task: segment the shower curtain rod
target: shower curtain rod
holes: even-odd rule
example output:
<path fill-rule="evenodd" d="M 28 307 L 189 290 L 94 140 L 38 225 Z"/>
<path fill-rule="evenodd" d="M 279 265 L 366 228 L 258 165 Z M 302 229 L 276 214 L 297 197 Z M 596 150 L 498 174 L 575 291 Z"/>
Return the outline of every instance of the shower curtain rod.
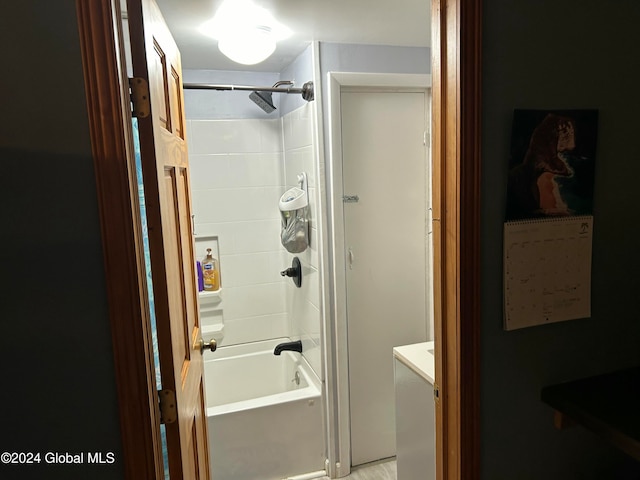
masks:
<path fill-rule="evenodd" d="M 240 91 L 253 91 L 258 92 L 260 91 L 293 94 L 302 94 L 303 99 L 311 102 L 314 98 L 313 82 L 310 81 L 303 84 L 301 88 L 291 87 L 264 87 L 241 85 L 206 84 L 204 83 L 183 83 L 183 89 L 201 89 L 206 90 L 229 91 L 237 90 Z"/>

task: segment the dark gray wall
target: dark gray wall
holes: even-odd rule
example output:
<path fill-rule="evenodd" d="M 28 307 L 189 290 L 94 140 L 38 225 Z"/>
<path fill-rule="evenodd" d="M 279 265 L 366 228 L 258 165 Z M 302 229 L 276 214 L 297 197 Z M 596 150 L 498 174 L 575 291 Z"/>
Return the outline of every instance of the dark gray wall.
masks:
<path fill-rule="evenodd" d="M 629 0 L 610 2 L 575 0 L 484 0 L 483 47 L 482 283 L 481 444 L 482 478 L 486 480 L 639 478 L 638 465 L 580 426 L 560 432 L 552 427 L 552 410 L 539 400 L 542 386 L 640 364 L 640 327 L 636 273 L 640 267 L 638 197 L 640 121 L 637 110 L 640 105 L 640 91 L 637 80 L 640 69 L 640 57 L 635 51 L 640 42 L 640 2 Z M 506 332 L 502 328 L 502 236 L 512 115 L 514 108 L 561 109 L 596 108 L 600 111 L 595 186 L 591 318 Z"/>
<path fill-rule="evenodd" d="M 74 0 L 55 1 L 21 0 L 17 2 L 3 2 L 0 8 L 0 39 L 3 67 L 0 82 L 0 167 L 2 182 L 0 189 L 0 279 L 0 352 L 2 379 L 0 394 L 1 425 L 0 452 L 40 452 L 40 463 L 22 466 L 0 464 L 0 478 L 13 479 L 122 479 L 122 457 L 110 328 L 108 319 L 99 221 Z M 78 454 L 84 452 L 83 465 L 47 464 L 47 452 Z M 115 464 L 88 465 L 87 452 L 114 452 Z"/>

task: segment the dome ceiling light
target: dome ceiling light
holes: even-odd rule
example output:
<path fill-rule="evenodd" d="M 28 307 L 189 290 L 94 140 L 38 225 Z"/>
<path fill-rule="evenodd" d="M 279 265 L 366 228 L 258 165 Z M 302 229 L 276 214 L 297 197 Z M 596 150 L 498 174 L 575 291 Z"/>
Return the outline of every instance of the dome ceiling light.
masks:
<path fill-rule="evenodd" d="M 219 50 L 226 56 L 235 62 L 246 65 L 251 65 L 259 63 L 265 60 L 275 51 L 277 42 L 290 36 L 291 32 L 287 27 L 281 24 L 265 9 L 257 6 L 249 0 L 226 0 L 220 7 L 213 18 L 200 27 L 201 32 L 217 40 Z"/>

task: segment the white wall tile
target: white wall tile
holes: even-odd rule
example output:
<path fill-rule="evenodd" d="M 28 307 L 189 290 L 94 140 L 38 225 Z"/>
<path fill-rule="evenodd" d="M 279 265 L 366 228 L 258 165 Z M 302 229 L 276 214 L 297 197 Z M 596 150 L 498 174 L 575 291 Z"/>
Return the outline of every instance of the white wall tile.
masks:
<path fill-rule="evenodd" d="M 246 153 L 244 154 L 235 154 L 229 155 L 229 167 L 227 181 L 227 187 L 270 186 L 282 186 L 284 174 L 282 154 L 278 153 L 265 154 L 259 153 Z"/>
<path fill-rule="evenodd" d="M 185 123 L 186 133 L 186 137 L 188 150 L 188 154 L 190 155 L 195 152 L 191 151 L 193 145 L 192 128 L 192 121 L 188 118 Z"/>
<path fill-rule="evenodd" d="M 227 153 L 226 149 L 222 148 L 224 135 L 219 126 L 218 121 L 198 120 L 191 120 L 191 128 L 188 137 L 189 142 L 188 147 L 190 154 L 214 154 Z"/>
<path fill-rule="evenodd" d="M 231 288 L 225 288 L 224 292 L 225 306 L 225 318 L 227 321 L 239 318 L 270 314 L 283 313 L 287 312 L 285 300 L 284 285 L 281 283 L 254 285 Z"/>
<path fill-rule="evenodd" d="M 284 337 L 290 337 L 290 332 L 288 326 L 287 313 L 266 315 L 233 319 L 225 322 L 224 338 L 219 343 L 220 346 L 226 346 Z"/>
<path fill-rule="evenodd" d="M 218 149 L 222 152 L 233 153 L 240 153 L 259 152 L 260 148 L 260 142 L 259 129 L 257 124 L 258 120 L 221 120 L 215 123 L 218 131 L 215 137 L 217 143 L 211 148 Z"/>
<path fill-rule="evenodd" d="M 312 227 L 309 231 L 309 247 L 305 251 L 298 254 L 297 255 L 302 263 L 303 265 L 318 268 L 319 264 L 319 260 L 318 251 L 314 248 L 317 243 L 318 235 L 318 230 Z"/>
<path fill-rule="evenodd" d="M 237 193 L 231 190 L 216 189 L 214 190 L 197 190 L 192 192 L 193 204 L 193 211 L 198 222 L 203 223 L 220 223 L 233 221 L 235 218 L 232 211 L 224 205 L 236 199 Z"/>
<path fill-rule="evenodd" d="M 291 133 L 292 147 L 297 148 L 312 145 L 312 119 L 310 114 L 311 108 L 309 104 L 308 104 L 291 113 L 296 115 L 295 121 L 291 124 Z"/>
<path fill-rule="evenodd" d="M 263 120 L 260 125 L 261 131 L 261 152 L 266 153 L 283 152 L 282 127 L 282 123 L 281 119 L 274 119 L 272 120 Z"/>
<path fill-rule="evenodd" d="M 266 120 L 238 120 L 229 122 L 230 131 L 233 132 L 234 143 L 229 146 L 229 150 L 233 152 L 256 153 L 260 153 L 262 150 L 262 123 Z"/>
<path fill-rule="evenodd" d="M 319 274 L 317 270 L 303 263 L 303 273 L 302 284 L 300 288 L 296 287 L 292 283 L 287 285 L 287 310 L 290 315 L 290 320 L 292 324 L 292 332 L 299 335 L 304 332 L 315 335 L 319 335 L 320 329 L 320 323 L 319 302 L 320 290 Z"/>
<path fill-rule="evenodd" d="M 311 145 L 313 141 L 311 109 L 306 105 L 281 119 L 247 120 L 189 120 L 189 144 L 191 160 L 191 177 L 197 236 L 218 235 L 223 288 L 222 310 L 225 324 L 224 345 L 296 335 L 305 337 L 305 355 L 316 372 L 320 374 L 320 283 L 317 269 L 316 188 L 315 152 Z M 283 278 L 279 272 L 291 265 L 292 256 L 280 244 L 280 213 L 277 206 L 281 195 L 288 187 L 297 185 L 297 174 L 307 172 L 310 190 L 311 247 L 299 255 L 304 267 L 303 288 L 297 289 L 289 278 Z"/>
<path fill-rule="evenodd" d="M 245 153 L 257 153 L 261 152 L 262 135 L 260 123 L 265 120 L 256 120 L 249 119 L 245 120 L 192 120 L 190 138 L 192 142 L 189 146 L 191 153 L 196 154 Z"/>
<path fill-rule="evenodd" d="M 246 222 L 237 222 L 234 226 L 234 233 L 235 253 L 274 251 L 281 248 L 280 237 L 280 225 L 279 221 L 265 220 L 260 221 Z"/>
<path fill-rule="evenodd" d="M 315 229 L 316 220 L 318 217 L 318 189 L 313 186 L 309 188 L 309 199 L 310 217 L 313 221 L 314 227 Z"/>
<path fill-rule="evenodd" d="M 284 146 L 285 150 L 290 150 L 312 145 L 313 141 L 313 130 L 312 107 L 309 103 L 294 111 L 283 117 L 283 124 Z"/>
<path fill-rule="evenodd" d="M 306 146 L 295 149 L 287 150 L 285 152 L 285 183 L 289 186 L 297 186 L 298 184 L 297 175 L 302 172 L 306 172 L 307 176 L 308 186 L 312 187 L 316 186 L 314 160 L 314 154 L 311 146 Z"/>
<path fill-rule="evenodd" d="M 310 233 L 310 242 L 311 246 L 308 250 L 308 263 L 315 268 L 319 268 L 320 262 L 319 263 L 318 242 L 319 242 L 318 229 L 316 228 L 311 228 Z"/>
<path fill-rule="evenodd" d="M 302 334 L 306 333 L 314 338 L 319 338 L 320 332 L 318 321 L 319 319 L 319 310 L 310 303 L 306 298 L 302 298 L 299 302 L 294 302 L 294 310 L 290 313 L 291 321 L 298 327 L 294 329 Z"/>
<path fill-rule="evenodd" d="M 216 223 L 198 223 L 196 218 L 196 237 L 218 236 L 219 247 L 221 256 L 239 254 L 266 253 L 270 254 L 270 267 L 274 267 L 280 271 L 291 262 L 286 251 L 282 247 L 280 241 L 280 226 L 269 220 L 259 221 Z"/>
<path fill-rule="evenodd" d="M 284 255 L 284 249 L 281 248 L 277 251 L 269 252 L 269 269 L 272 274 L 272 281 L 275 282 L 278 277 L 282 283 L 291 282 L 291 279 L 287 277 L 283 277 L 280 272 L 281 272 L 292 265 L 288 260 L 286 255 Z"/>
<path fill-rule="evenodd" d="M 210 326 L 222 324 L 224 325 L 224 312 L 222 308 L 206 308 L 201 307 L 200 312 L 200 318 L 202 326 Z"/>
<path fill-rule="evenodd" d="M 262 213 L 264 210 L 263 205 L 266 199 L 263 187 L 247 188 L 242 187 L 234 190 L 229 190 L 222 202 L 226 211 L 229 216 L 229 220 L 242 220 L 246 221 L 263 219 L 269 217 Z"/>
<path fill-rule="evenodd" d="M 322 352 L 320 346 L 320 341 L 316 342 L 310 337 L 302 334 L 301 339 L 303 346 L 303 354 L 305 358 L 320 380 L 324 381 L 324 371 L 322 367 Z"/>
<path fill-rule="evenodd" d="M 218 236 L 218 243 L 219 253 L 222 255 L 235 253 L 234 250 L 235 246 L 233 241 L 234 231 L 232 223 L 200 223 L 198 218 L 196 215 L 195 220 L 196 244 L 198 244 L 198 239 L 202 237 L 214 236 Z M 197 251 L 198 260 L 203 252 Z"/>
<path fill-rule="evenodd" d="M 227 154 L 206 155 L 202 154 L 189 154 L 190 183 L 193 191 L 197 191 L 221 188 L 225 188 L 230 174 L 229 167 L 229 158 Z"/>
<path fill-rule="evenodd" d="M 285 181 L 284 158 L 284 152 L 276 152 L 274 153 L 262 153 L 263 160 L 261 162 L 263 166 L 268 166 L 268 168 L 273 168 L 279 175 L 277 181 L 277 185 L 282 186 L 286 185 Z"/>
<path fill-rule="evenodd" d="M 303 354 L 312 365 L 317 374 L 321 373 L 320 335 L 321 319 L 318 306 L 320 302 L 320 285 L 318 272 L 317 231 L 315 227 L 317 215 L 317 201 L 315 151 L 312 145 L 313 140 L 311 111 L 308 105 L 294 111 L 283 117 L 284 155 L 285 185 L 290 186 L 297 186 L 297 175 L 302 172 L 307 173 L 309 191 L 310 247 L 298 255 L 303 267 L 302 288 L 298 289 L 290 286 L 287 290 L 287 303 L 289 314 L 292 334 L 307 339 Z"/>
<path fill-rule="evenodd" d="M 285 267 L 274 259 L 278 254 L 274 252 L 266 252 L 262 253 L 240 254 L 224 256 L 221 257 L 222 273 L 225 280 L 225 287 L 235 287 L 252 285 L 270 283 L 278 283 L 283 281 L 280 271 Z"/>
<path fill-rule="evenodd" d="M 259 193 L 260 197 L 256 199 L 257 210 L 259 213 L 258 219 L 273 219 L 279 222 L 281 219 L 278 203 L 281 196 L 285 190 L 283 187 L 276 187 L 270 186 L 262 188 L 262 192 Z"/>
<path fill-rule="evenodd" d="M 243 187 L 235 189 L 196 190 L 192 192 L 194 207 L 193 211 L 200 223 L 219 223 L 243 221 L 266 220 L 271 219 L 276 223 L 280 221 L 280 214 L 278 208 L 278 200 L 282 193 L 282 187 Z"/>
<path fill-rule="evenodd" d="M 282 133 L 282 140 L 283 150 L 286 151 L 291 149 L 291 135 L 292 111 L 291 113 L 284 115 L 281 120 L 282 124 L 281 123 Z"/>
<path fill-rule="evenodd" d="M 305 297 L 317 310 L 319 310 L 320 304 L 320 275 L 318 269 L 314 267 L 305 267 L 306 283 L 306 287 L 304 291 Z M 320 326 L 315 326 L 314 328 L 318 329 Z"/>

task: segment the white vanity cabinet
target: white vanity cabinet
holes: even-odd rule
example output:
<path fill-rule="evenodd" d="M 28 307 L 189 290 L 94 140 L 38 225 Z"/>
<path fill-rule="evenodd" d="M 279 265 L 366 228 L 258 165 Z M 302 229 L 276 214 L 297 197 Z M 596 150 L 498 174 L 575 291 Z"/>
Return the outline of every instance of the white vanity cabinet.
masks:
<path fill-rule="evenodd" d="M 395 347 L 393 351 L 394 361 L 396 412 L 397 480 L 435 480 L 435 407 L 433 393 L 434 371 L 433 342 L 424 342 L 417 344 Z"/>

